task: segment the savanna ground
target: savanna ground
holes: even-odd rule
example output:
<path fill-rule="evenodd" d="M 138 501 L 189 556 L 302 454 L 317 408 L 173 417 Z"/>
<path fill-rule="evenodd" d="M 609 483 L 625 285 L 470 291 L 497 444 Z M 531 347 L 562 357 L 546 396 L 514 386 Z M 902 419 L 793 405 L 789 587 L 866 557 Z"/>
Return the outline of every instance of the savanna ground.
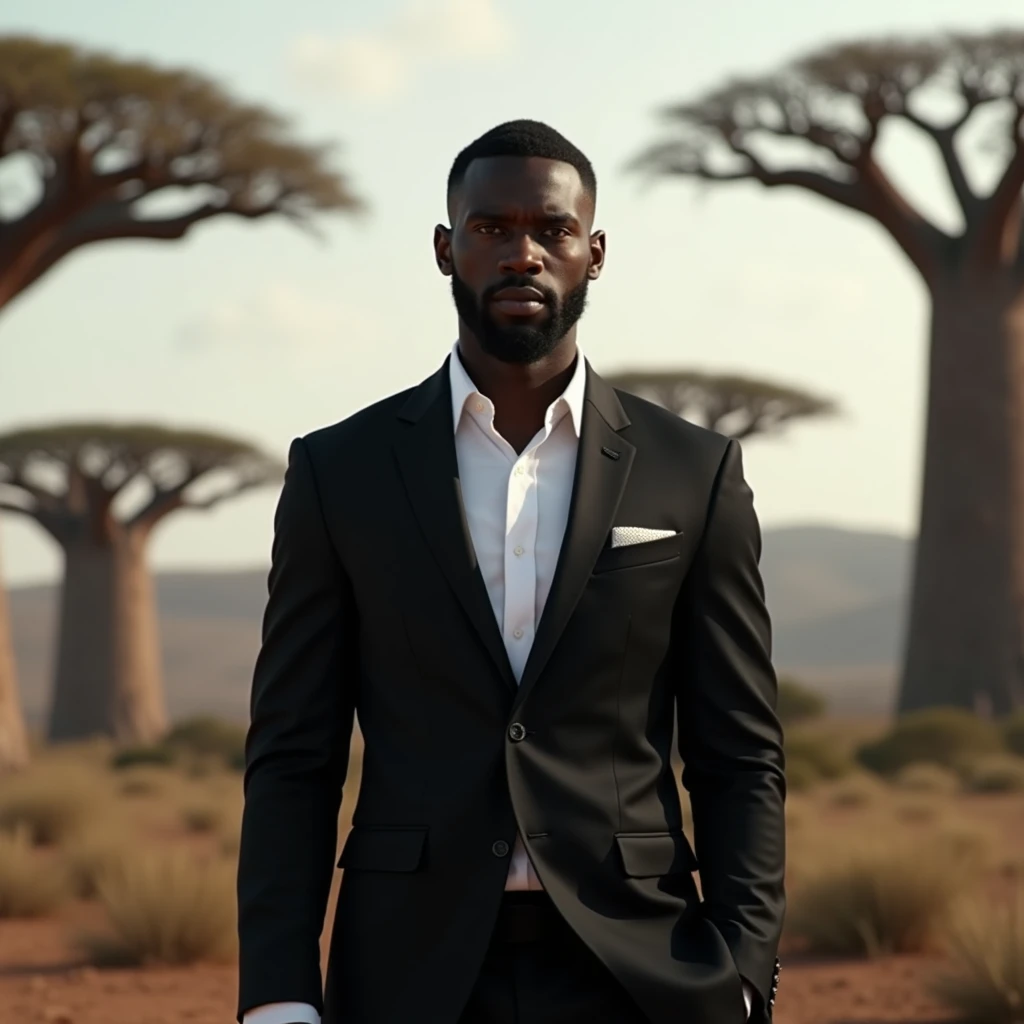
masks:
<path fill-rule="evenodd" d="M 241 802 L 241 775 L 222 754 L 187 749 L 116 752 L 101 742 L 40 752 L 30 771 L 0 786 L 0 1022 L 59 1024 L 227 1024 L 235 1015 L 233 876 Z M 846 753 L 883 728 L 882 724 L 824 721 L 801 728 L 795 740 L 795 790 L 788 799 L 790 919 L 783 944 L 783 968 L 775 1019 L 781 1024 L 921 1024 L 965 1018 L 933 986 L 955 983 L 968 954 L 979 963 L 966 979 L 972 1024 L 1001 1024 L 1024 1019 L 1004 1012 L 990 990 L 1022 982 L 1024 943 L 1019 929 L 1010 952 L 997 915 L 1010 904 L 1024 860 L 1024 760 L 996 754 L 983 772 L 918 765 L 884 781 L 845 760 Z M 360 776 L 357 750 L 341 815 L 341 842 L 350 821 Z M 981 930 L 970 938 L 971 911 Z"/>

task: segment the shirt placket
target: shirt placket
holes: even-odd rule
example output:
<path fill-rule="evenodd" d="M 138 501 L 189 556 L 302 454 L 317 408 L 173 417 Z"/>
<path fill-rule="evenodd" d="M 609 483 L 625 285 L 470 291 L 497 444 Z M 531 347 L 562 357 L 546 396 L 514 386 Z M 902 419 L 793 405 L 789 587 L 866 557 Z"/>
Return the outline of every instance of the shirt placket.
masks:
<path fill-rule="evenodd" d="M 505 578 L 504 638 L 517 679 L 521 677 L 534 638 L 535 626 L 536 564 L 535 554 L 538 516 L 536 475 L 537 471 L 536 448 L 516 459 L 510 473 L 506 509 L 505 549 L 504 554 Z"/>

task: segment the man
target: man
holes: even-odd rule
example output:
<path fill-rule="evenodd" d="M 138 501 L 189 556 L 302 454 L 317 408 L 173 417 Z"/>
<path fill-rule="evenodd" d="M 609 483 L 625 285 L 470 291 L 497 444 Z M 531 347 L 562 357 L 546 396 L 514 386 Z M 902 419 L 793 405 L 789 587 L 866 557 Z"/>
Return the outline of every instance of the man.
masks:
<path fill-rule="evenodd" d="M 778 976 L 776 953 L 784 906 L 784 776 L 768 621 L 758 567 L 760 536 L 737 444 L 609 387 L 578 354 L 576 335 L 589 284 L 603 269 L 606 235 L 593 229 L 597 185 L 589 161 L 555 130 L 522 120 L 495 127 L 458 155 L 447 183 L 450 226 L 435 229 L 435 261 L 452 282 L 459 341 L 441 369 L 420 385 L 294 442 L 277 514 L 262 648 L 255 671 L 239 876 L 241 975 L 239 1019 L 252 1024 L 348 1024 L 737 1024 L 770 1020 Z M 338 866 L 344 868 L 323 999 L 318 945 L 334 864 L 337 818 L 356 711 L 366 745 L 358 806 Z M 686 838 L 670 759 L 675 730 L 692 806 L 696 857 Z"/>

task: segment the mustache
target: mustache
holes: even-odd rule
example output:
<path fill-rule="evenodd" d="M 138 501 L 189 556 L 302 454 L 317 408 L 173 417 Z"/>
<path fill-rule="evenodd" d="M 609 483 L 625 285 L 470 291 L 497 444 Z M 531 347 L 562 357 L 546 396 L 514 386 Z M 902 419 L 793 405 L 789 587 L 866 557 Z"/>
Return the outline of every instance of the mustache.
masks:
<path fill-rule="evenodd" d="M 541 293 L 544 303 L 550 306 L 557 305 L 557 298 L 554 291 L 539 284 L 530 275 L 510 275 L 498 282 L 487 287 L 481 297 L 484 304 L 489 303 L 499 291 L 508 288 L 528 288 L 533 289 Z"/>

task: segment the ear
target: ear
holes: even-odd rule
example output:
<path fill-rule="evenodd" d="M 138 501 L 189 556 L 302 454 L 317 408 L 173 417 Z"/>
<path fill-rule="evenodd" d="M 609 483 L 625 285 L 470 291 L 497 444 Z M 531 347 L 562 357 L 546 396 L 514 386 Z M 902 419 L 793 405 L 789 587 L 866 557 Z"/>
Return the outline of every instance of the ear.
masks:
<path fill-rule="evenodd" d="M 593 232 L 590 237 L 590 263 L 588 269 L 588 278 L 595 281 L 600 275 L 603 269 L 606 253 L 606 236 L 604 230 Z"/>
<path fill-rule="evenodd" d="M 440 272 L 446 276 L 451 276 L 453 271 L 453 262 L 451 252 L 451 229 L 439 224 L 435 227 L 434 236 L 434 245 L 435 259 Z"/>

